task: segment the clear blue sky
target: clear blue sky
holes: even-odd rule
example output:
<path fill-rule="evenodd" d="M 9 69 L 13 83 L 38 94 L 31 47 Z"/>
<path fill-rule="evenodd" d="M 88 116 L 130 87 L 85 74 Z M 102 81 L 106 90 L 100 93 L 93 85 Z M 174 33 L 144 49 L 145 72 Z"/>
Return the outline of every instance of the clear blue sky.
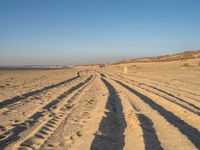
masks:
<path fill-rule="evenodd" d="M 152 55 L 158 55 L 172 53 L 184 50 L 193 49 L 193 50 L 200 49 L 200 0 L 0 0 L 0 65 L 10 64 L 14 64 L 18 65 L 23 64 L 63 64 L 67 65 L 85 63 L 96 63 L 107 62 L 119 59 Z"/>

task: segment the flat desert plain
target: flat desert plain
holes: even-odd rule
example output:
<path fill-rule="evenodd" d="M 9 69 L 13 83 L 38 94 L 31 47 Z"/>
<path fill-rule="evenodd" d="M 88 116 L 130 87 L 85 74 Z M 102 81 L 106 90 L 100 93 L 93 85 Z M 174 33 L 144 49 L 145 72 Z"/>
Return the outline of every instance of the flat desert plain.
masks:
<path fill-rule="evenodd" d="M 42 150 L 107 150 L 159 150 L 163 149 L 168 150 L 195 150 L 200 149 L 200 71 L 199 58 L 194 59 L 165 62 L 148 62 L 132 63 L 113 65 L 106 65 L 105 67 L 93 66 L 81 66 L 62 70 L 0 71 L 0 149 L 27 150 L 39 149 Z M 128 67 L 128 72 L 124 73 L 124 66 Z"/>

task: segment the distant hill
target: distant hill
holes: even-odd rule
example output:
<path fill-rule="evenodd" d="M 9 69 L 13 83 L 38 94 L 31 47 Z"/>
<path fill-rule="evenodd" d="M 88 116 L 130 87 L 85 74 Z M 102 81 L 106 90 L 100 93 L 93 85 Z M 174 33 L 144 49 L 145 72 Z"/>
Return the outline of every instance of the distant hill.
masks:
<path fill-rule="evenodd" d="M 120 61 L 112 64 L 132 63 L 143 62 L 167 62 L 172 61 L 183 60 L 196 58 L 200 58 L 200 50 L 195 50 L 197 51 L 187 51 L 183 52 L 170 55 L 166 55 L 153 57 L 147 57 L 141 58 L 131 59 Z"/>
<path fill-rule="evenodd" d="M 2 65 L 1 67 L 0 65 L 0 70 L 52 70 L 65 69 L 69 68 L 68 66 L 54 65 Z"/>

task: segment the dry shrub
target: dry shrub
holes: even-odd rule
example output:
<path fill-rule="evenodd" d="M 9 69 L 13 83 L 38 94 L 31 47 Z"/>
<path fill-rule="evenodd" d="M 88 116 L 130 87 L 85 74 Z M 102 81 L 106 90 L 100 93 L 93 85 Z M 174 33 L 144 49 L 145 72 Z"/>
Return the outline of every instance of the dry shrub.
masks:
<path fill-rule="evenodd" d="M 184 63 L 183 66 L 184 67 L 188 67 L 191 66 L 187 63 Z"/>

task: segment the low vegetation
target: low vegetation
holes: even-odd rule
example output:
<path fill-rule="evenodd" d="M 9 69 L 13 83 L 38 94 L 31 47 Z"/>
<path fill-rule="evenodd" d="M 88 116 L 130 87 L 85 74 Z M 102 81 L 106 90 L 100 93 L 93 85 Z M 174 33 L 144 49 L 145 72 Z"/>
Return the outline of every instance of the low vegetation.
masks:
<path fill-rule="evenodd" d="M 183 67 L 190 67 L 189 63 L 185 63 L 184 62 Z"/>

